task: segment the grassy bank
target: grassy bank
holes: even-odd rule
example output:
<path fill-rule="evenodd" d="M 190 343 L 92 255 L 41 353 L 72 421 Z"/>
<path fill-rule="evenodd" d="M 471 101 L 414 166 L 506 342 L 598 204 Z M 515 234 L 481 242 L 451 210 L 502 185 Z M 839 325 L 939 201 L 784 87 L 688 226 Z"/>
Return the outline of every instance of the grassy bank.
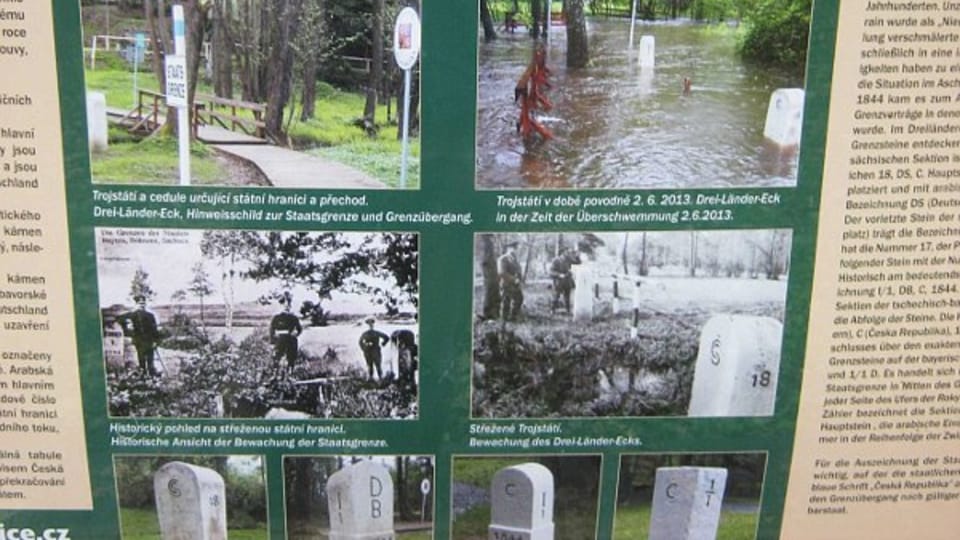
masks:
<path fill-rule="evenodd" d="M 299 119 L 301 107 L 296 103 L 287 109 L 287 131 L 294 148 L 330 160 L 352 166 L 392 187 L 397 187 L 400 175 L 401 143 L 397 138 L 396 110 L 389 119 L 386 105 L 379 106 L 376 116 L 378 129 L 374 136 L 370 136 L 356 123 L 363 113 L 364 95 L 339 90 L 323 83 L 318 83 L 318 94 L 315 105 L 316 117 L 305 121 Z M 118 130 L 112 130 L 109 151 L 94 155 L 92 170 L 95 181 L 116 183 L 167 183 L 176 176 L 177 158 L 175 141 L 163 140 L 149 144 L 137 141 Z M 129 111 L 135 106 L 134 74 L 122 59 L 115 55 L 101 54 L 97 56 L 97 70 L 86 70 L 87 90 L 105 93 L 108 107 Z M 245 182 L 228 180 L 234 171 L 201 143 L 195 143 L 192 153 L 196 157 L 193 165 L 197 183 L 240 184 Z M 410 138 L 410 152 L 407 188 L 419 187 L 419 138 Z M 157 80 L 149 70 L 136 74 L 137 89 L 159 91 Z M 201 94 L 213 93 L 207 84 L 200 84 L 197 91 Z"/>

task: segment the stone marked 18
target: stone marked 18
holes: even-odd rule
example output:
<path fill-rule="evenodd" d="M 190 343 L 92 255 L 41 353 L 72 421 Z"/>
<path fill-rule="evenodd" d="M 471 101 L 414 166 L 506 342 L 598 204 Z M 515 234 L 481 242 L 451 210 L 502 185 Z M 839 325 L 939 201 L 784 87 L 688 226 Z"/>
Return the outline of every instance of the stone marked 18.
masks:
<path fill-rule="evenodd" d="M 768 416 L 773 414 L 780 360 L 782 325 L 778 320 L 767 317 L 721 314 L 708 320 L 701 332 L 688 415 L 695 417 L 724 416 Z"/>

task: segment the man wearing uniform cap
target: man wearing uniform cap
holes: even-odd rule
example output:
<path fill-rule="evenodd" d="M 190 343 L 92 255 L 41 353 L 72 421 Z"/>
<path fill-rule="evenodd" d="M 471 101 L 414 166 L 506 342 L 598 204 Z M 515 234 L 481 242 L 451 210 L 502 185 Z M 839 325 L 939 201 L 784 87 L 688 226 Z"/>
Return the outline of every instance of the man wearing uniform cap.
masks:
<path fill-rule="evenodd" d="M 375 329 L 375 319 L 372 317 L 365 319 L 368 329 L 362 333 L 359 339 L 359 345 L 363 353 L 368 369 L 368 376 L 369 380 L 373 380 L 373 374 L 375 370 L 378 378 L 382 380 L 382 358 L 381 347 L 389 342 L 389 336 Z"/>
<path fill-rule="evenodd" d="M 132 343 L 136 349 L 139 368 L 144 372 L 157 377 L 159 373 L 155 365 L 155 356 L 156 346 L 160 338 L 156 317 L 146 309 L 146 296 L 137 294 L 134 299 L 138 306 L 136 310 L 121 314 L 117 320 L 132 338 Z"/>
<path fill-rule="evenodd" d="M 510 241 L 505 244 L 506 252 L 497 259 L 497 269 L 500 288 L 501 304 L 500 315 L 502 320 L 512 321 L 517 319 L 520 314 L 523 301 L 523 295 L 521 283 L 522 277 L 522 268 L 517 258 L 516 251 L 519 242 Z"/>
<path fill-rule="evenodd" d="M 271 319 L 270 328 L 270 339 L 274 347 L 274 367 L 279 373 L 292 369 L 296 361 L 298 352 L 298 337 L 302 332 L 302 327 L 298 317 L 291 313 L 292 298 L 286 297 L 280 301 L 284 304 L 283 310 Z M 281 364 L 282 358 L 286 358 L 286 367 Z"/>

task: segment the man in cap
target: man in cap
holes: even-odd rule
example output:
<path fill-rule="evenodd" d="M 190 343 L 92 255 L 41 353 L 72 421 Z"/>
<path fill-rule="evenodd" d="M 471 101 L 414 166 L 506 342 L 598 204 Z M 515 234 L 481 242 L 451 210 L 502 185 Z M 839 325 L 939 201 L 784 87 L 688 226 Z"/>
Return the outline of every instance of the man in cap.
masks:
<path fill-rule="evenodd" d="M 375 370 L 378 379 L 382 379 L 382 356 L 381 347 L 389 342 L 390 338 L 386 334 L 379 331 L 374 328 L 375 320 L 372 316 L 364 320 L 368 327 L 368 329 L 362 333 L 359 339 L 359 345 L 363 354 L 368 370 L 368 376 L 369 380 L 373 380 L 373 374 Z"/>
<path fill-rule="evenodd" d="M 159 372 L 155 365 L 155 358 L 156 346 L 160 339 L 157 321 L 155 315 L 146 309 L 146 298 L 143 294 L 134 295 L 134 300 L 137 304 L 137 309 L 121 314 L 117 319 L 127 334 L 131 336 L 132 343 L 136 349 L 138 362 L 140 370 L 152 376 L 158 376 Z"/>
<path fill-rule="evenodd" d="M 510 241 L 504 245 L 506 252 L 497 259 L 497 269 L 500 288 L 501 304 L 500 314 L 502 320 L 515 321 L 520 313 L 523 301 L 522 281 L 522 269 L 516 254 L 518 242 Z"/>
<path fill-rule="evenodd" d="M 299 318 L 291 312 L 292 298 L 286 296 L 280 301 L 283 305 L 283 310 L 271 319 L 270 328 L 270 339 L 275 348 L 273 358 L 274 368 L 279 374 L 292 369 L 296 361 L 298 352 L 298 337 L 302 332 L 302 327 Z M 285 367 L 281 362 L 285 357 L 286 361 Z"/>
<path fill-rule="evenodd" d="M 571 294 L 575 286 L 575 284 L 571 268 L 573 264 L 580 264 L 580 260 L 579 253 L 570 249 L 564 249 L 560 254 L 551 261 L 550 272 L 553 288 L 553 298 L 551 307 L 554 312 L 562 306 L 565 310 L 569 315 L 571 311 Z"/>

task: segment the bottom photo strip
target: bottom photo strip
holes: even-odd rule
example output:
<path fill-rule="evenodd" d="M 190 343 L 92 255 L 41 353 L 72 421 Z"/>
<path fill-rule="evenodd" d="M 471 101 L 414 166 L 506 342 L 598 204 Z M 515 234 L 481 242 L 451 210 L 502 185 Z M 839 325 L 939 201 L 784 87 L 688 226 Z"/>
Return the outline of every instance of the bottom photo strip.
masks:
<path fill-rule="evenodd" d="M 450 478 L 450 537 L 459 540 L 496 540 L 533 539 L 580 540 L 598 538 L 604 460 L 599 454 L 454 456 Z M 367 456 L 286 456 L 283 460 L 285 538 L 292 540 L 357 538 L 418 540 L 435 538 L 435 459 L 431 456 L 403 455 Z M 161 456 L 127 455 L 114 457 L 122 539 L 127 540 L 198 538 L 254 540 L 271 538 L 264 457 L 247 455 Z M 730 540 L 756 539 L 767 454 L 760 452 L 686 454 L 627 454 L 620 456 L 612 538 L 664 540 L 683 538 Z"/>

